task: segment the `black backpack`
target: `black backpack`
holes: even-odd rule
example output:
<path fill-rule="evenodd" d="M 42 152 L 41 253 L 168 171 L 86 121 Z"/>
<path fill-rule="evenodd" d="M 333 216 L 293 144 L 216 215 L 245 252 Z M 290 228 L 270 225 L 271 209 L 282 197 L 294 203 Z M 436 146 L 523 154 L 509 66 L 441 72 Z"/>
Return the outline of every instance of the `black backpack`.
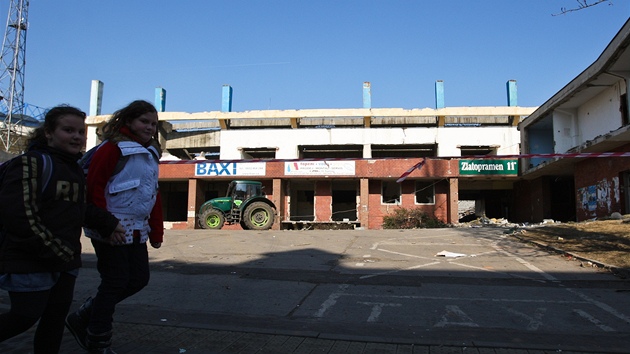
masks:
<path fill-rule="evenodd" d="M 87 178 L 88 171 L 94 154 L 97 150 L 107 142 L 107 139 L 98 145 L 94 146 L 83 155 L 78 161 L 79 164 L 83 170 L 84 174 Z M 129 157 L 130 156 L 121 156 L 118 161 L 112 175 L 113 176 L 119 173 L 124 167 Z"/>
<path fill-rule="evenodd" d="M 53 168 L 53 164 L 51 156 L 49 154 L 38 152 L 42 156 L 43 166 L 42 178 L 41 188 L 40 192 L 44 192 L 48 186 L 49 183 L 52 177 Z M 13 163 L 22 158 L 23 154 L 18 156 L 14 157 L 9 160 L 4 162 L 0 164 L 0 189 L 4 182 L 4 178 L 9 167 Z M 2 235 L 4 228 L 0 220 L 0 230 L 2 230 Z"/>
<path fill-rule="evenodd" d="M 53 165 L 51 156 L 49 154 L 38 152 L 41 155 L 43 163 L 43 180 L 42 187 L 41 191 L 43 192 L 47 187 L 50 181 L 52 174 Z M 18 156 L 14 157 L 9 160 L 4 162 L 0 164 L 0 186 L 2 185 L 4 177 L 8 168 L 10 164 L 15 162 L 18 159 L 22 158 L 23 154 Z"/>

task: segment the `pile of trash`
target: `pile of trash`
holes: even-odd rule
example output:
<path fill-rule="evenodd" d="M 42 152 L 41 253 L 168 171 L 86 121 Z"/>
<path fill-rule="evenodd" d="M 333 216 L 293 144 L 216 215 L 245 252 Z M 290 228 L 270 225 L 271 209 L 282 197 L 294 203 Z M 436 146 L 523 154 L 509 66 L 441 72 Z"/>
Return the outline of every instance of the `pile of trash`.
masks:
<path fill-rule="evenodd" d="M 456 227 L 470 227 L 474 228 L 483 227 L 500 227 L 511 228 L 526 227 L 528 223 L 515 223 L 511 222 L 504 218 L 489 218 L 485 216 L 482 216 L 467 222 L 461 222 L 453 226 Z"/>

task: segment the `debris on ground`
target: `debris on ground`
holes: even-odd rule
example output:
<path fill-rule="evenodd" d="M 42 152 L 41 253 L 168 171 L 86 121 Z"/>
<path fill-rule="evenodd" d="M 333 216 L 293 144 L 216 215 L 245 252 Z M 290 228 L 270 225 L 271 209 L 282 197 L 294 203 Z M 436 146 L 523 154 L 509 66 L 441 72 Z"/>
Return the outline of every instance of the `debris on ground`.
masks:
<path fill-rule="evenodd" d="M 439 252 L 434 256 L 438 257 L 455 258 L 461 257 L 465 257 L 466 255 L 466 254 L 451 252 L 445 250 L 440 252 Z"/>
<path fill-rule="evenodd" d="M 592 266 L 587 262 L 615 270 L 620 269 L 626 272 L 630 272 L 630 214 L 622 215 L 618 213 L 612 213 L 609 217 L 578 222 L 560 222 L 549 219 L 537 224 L 523 223 L 519 224 L 507 221 L 509 220 L 480 217 L 472 221 L 455 225 L 459 227 L 501 227 L 506 229 L 505 234 L 512 235 L 523 241 L 536 243 L 540 246 L 562 251 L 574 259 L 580 258 L 584 262 L 584 266 Z"/>

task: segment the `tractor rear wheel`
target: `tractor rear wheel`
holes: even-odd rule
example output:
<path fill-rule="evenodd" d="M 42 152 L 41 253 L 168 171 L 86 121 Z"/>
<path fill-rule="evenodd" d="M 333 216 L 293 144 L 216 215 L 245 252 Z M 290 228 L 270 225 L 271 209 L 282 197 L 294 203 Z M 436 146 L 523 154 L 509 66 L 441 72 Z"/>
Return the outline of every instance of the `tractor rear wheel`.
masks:
<path fill-rule="evenodd" d="M 271 228 L 274 222 L 274 211 L 272 207 L 266 203 L 262 202 L 255 202 L 246 207 L 243 217 L 243 221 L 249 230 L 267 230 Z"/>
<path fill-rule="evenodd" d="M 200 214 L 198 217 L 199 224 L 202 229 L 221 229 L 224 224 L 225 220 L 224 216 L 222 212 L 215 209 L 208 209 Z"/>

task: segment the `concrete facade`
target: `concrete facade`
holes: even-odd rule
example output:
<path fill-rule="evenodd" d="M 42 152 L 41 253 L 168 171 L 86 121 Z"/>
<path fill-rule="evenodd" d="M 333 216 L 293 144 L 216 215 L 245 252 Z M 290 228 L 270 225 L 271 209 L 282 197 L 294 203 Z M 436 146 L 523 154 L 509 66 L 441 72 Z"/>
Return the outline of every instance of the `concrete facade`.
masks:
<path fill-rule="evenodd" d="M 198 113 L 159 112 L 161 142 L 164 152 L 159 177 L 168 228 L 196 228 L 196 213 L 202 203 L 208 199 L 225 195 L 228 183 L 235 179 L 250 179 L 262 181 L 268 196 L 278 208 L 275 228 L 300 228 L 315 224 L 327 224 L 332 227 L 362 227 L 368 229 L 380 229 L 384 218 L 398 208 L 417 208 L 446 223 L 458 223 L 458 201 L 463 198 L 478 201 L 478 213 L 493 217 L 510 217 L 514 208 L 511 190 L 518 179 L 518 160 L 500 157 L 519 154 L 520 136 L 515 125 L 536 108 L 514 106 L 494 107 L 445 107 L 416 109 L 370 108 L 370 84 L 364 83 L 364 108 L 353 109 L 275 110 L 230 112 L 232 89 L 224 87 L 224 110 Z M 88 148 L 97 143 L 96 130 L 110 117 L 106 115 L 88 116 Z M 425 164 L 411 173 L 400 184 L 395 181 L 424 158 Z M 510 80 L 507 86 L 510 103 L 515 104 L 516 83 Z M 436 103 L 443 92 L 443 83 L 436 83 Z M 501 170 L 481 170 L 486 162 Z M 166 95 L 161 89 L 155 100 L 162 100 Z M 155 107 L 164 107 L 164 102 L 157 102 Z"/>
<path fill-rule="evenodd" d="M 563 158 L 562 154 L 579 153 L 630 152 L 629 84 L 630 74 L 630 19 L 622 28 L 595 62 L 519 124 L 523 154 L 552 153 L 559 157 L 522 159 L 521 174 L 523 180 L 515 185 L 515 193 L 530 200 L 526 203 L 521 200 L 517 213 L 522 220 L 536 222 L 548 218 L 580 221 L 608 216 L 614 212 L 625 214 L 630 212 L 630 157 Z"/>

